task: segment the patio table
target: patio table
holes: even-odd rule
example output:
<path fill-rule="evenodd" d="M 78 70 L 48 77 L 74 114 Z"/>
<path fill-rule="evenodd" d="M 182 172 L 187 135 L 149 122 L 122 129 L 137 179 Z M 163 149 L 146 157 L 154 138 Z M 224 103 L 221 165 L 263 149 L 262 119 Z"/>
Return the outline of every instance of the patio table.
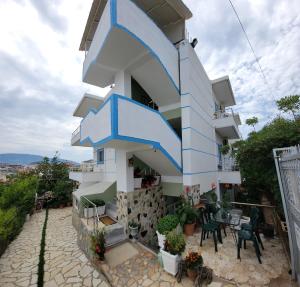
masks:
<path fill-rule="evenodd" d="M 221 224 L 223 224 L 229 227 L 233 237 L 236 245 L 237 245 L 237 240 L 235 232 L 235 227 L 240 225 L 240 221 L 242 216 L 242 210 L 238 209 L 231 209 L 227 210 L 221 209 L 215 214 L 214 219 L 215 221 Z M 225 211 L 225 215 L 224 213 Z"/>

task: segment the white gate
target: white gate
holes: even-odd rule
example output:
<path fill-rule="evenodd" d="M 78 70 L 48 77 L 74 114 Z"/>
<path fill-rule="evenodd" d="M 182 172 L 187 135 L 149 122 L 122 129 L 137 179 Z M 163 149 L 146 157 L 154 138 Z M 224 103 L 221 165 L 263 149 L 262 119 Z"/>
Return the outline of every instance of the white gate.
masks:
<path fill-rule="evenodd" d="M 294 147 L 273 149 L 273 152 L 278 178 L 281 194 L 287 225 L 288 231 L 290 252 L 291 258 L 292 277 L 298 281 L 300 287 L 300 146 Z"/>

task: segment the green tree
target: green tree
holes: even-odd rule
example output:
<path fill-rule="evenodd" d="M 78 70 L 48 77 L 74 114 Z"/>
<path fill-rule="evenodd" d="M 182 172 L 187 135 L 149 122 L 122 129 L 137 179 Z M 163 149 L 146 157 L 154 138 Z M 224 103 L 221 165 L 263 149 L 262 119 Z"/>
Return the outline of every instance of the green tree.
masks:
<path fill-rule="evenodd" d="M 284 97 L 279 100 L 276 101 L 279 111 L 280 110 L 287 113 L 287 112 L 291 112 L 295 120 L 296 118 L 297 111 L 298 113 L 300 109 L 300 95 L 290 95 L 285 97 Z"/>
<path fill-rule="evenodd" d="M 38 167 L 37 172 L 39 176 L 38 187 L 38 194 L 43 194 L 48 191 L 52 191 L 55 198 L 55 201 L 57 204 L 70 202 L 74 184 L 69 178 L 69 172 L 67 164 L 59 160 L 57 152 L 52 159 L 45 157 Z"/>
<path fill-rule="evenodd" d="M 253 128 L 255 132 L 255 126 L 258 122 L 258 118 L 256 117 L 251 117 L 253 118 L 246 119 L 246 124 L 253 127 Z"/>
<path fill-rule="evenodd" d="M 261 196 L 263 194 L 267 196 L 273 203 L 280 207 L 281 207 L 281 200 L 274 161 L 272 152 L 273 148 L 278 148 L 291 146 L 299 144 L 300 140 L 300 119 L 293 121 L 281 118 L 277 118 L 269 124 L 265 126 L 259 131 L 255 133 L 250 133 L 249 137 L 245 140 L 240 141 L 234 144 L 235 150 L 235 155 L 239 165 L 242 177 L 244 180 L 245 187 L 248 193 L 247 200 L 250 202 L 260 202 Z"/>

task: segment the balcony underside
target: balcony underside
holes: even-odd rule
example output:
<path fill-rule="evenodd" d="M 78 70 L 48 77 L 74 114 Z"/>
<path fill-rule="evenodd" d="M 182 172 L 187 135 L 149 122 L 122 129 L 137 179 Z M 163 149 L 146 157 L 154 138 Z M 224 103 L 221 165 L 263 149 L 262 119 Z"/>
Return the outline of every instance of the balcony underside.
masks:
<path fill-rule="evenodd" d="M 233 116 L 229 116 L 227 117 L 219 118 L 214 120 L 216 131 L 222 138 L 232 139 L 236 139 L 240 138 L 237 125 Z"/>
<path fill-rule="evenodd" d="M 218 174 L 218 178 L 220 181 L 220 183 L 237 184 L 241 184 L 241 175 L 239 171 L 219 171 Z"/>
<path fill-rule="evenodd" d="M 116 73 L 122 70 L 128 71 L 139 83 L 157 104 L 162 106 L 177 102 L 180 100 L 178 89 L 179 84 L 178 67 L 178 55 L 176 49 L 154 23 L 138 8 L 129 0 L 119 1 L 113 5 L 114 1 L 108 2 L 105 14 L 101 19 L 91 46 L 84 63 L 83 76 L 83 81 L 87 83 L 102 87 L 105 87 L 114 83 Z M 116 19 L 114 16 L 114 9 L 118 10 Z M 146 28 L 141 30 L 141 24 Z M 114 6 L 108 10 L 110 4 Z"/>

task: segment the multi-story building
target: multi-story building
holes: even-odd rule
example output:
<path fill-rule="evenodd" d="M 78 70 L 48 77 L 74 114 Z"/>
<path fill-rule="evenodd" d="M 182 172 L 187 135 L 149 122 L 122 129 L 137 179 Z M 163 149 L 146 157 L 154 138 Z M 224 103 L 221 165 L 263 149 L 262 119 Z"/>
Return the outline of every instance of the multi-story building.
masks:
<path fill-rule="evenodd" d="M 81 124 L 72 135 L 72 146 L 92 147 L 94 161 L 83 164 L 81 169 L 71 171 L 70 178 L 81 182 L 79 190 L 74 193 L 79 200 L 81 195 L 99 195 L 110 201 L 117 199 L 117 219 L 125 224 L 132 218 L 142 222 L 142 232 L 148 230 L 163 212 L 162 202 L 166 200 L 165 196 L 174 197 L 187 193 L 197 202 L 201 194 L 215 188 L 218 195 L 223 185 L 240 184 L 240 175 L 233 160 L 228 156 L 223 156 L 220 151 L 222 146 L 230 140 L 238 139 L 240 135 L 238 127 L 240 123 L 239 115 L 233 112 L 230 107 L 236 104 L 234 96 L 228 76 L 213 80 L 209 79 L 195 51 L 196 40 L 190 41 L 186 35 L 186 21 L 192 17 L 192 13 L 181 0 L 159 0 L 153 1 L 131 0 L 94 0 L 89 15 L 80 46 L 80 50 L 85 52 L 85 59 L 83 65 L 83 82 L 100 87 L 112 87 L 104 99 L 85 93 L 73 115 L 82 118 Z M 139 188 L 134 172 L 137 167 L 160 176 L 160 181 L 150 188 Z"/>

